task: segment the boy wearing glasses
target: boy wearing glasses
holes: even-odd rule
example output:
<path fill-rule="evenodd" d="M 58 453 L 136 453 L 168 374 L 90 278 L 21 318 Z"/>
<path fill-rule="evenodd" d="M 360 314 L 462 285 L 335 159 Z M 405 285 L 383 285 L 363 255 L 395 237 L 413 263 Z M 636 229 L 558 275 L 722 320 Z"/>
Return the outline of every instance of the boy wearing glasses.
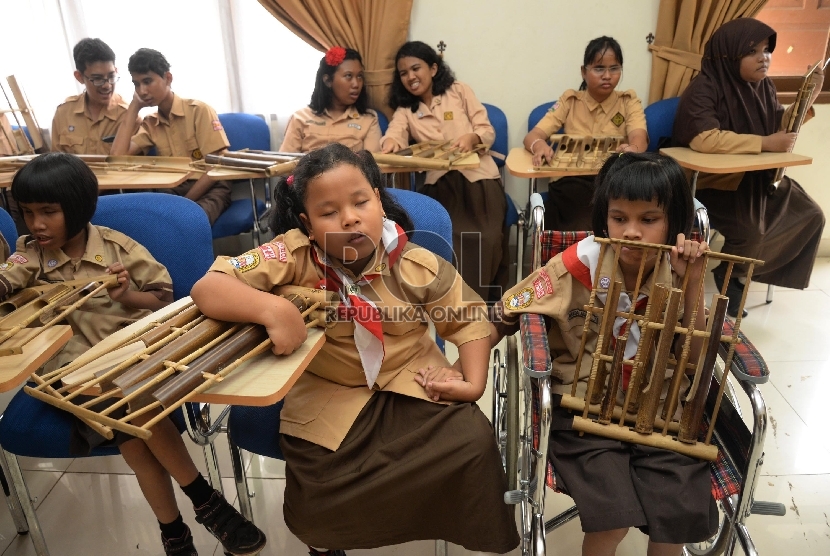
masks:
<path fill-rule="evenodd" d="M 147 48 L 140 48 L 130 58 L 127 65 L 136 91 L 127 109 L 128 118 L 136 118 L 141 108 L 157 106 L 157 112 L 147 116 L 136 134 L 125 128 L 120 128 L 113 143 L 111 155 L 131 155 L 146 154 L 152 147 L 156 148 L 158 156 L 189 157 L 194 160 L 200 160 L 209 154 L 220 154 L 230 145 L 217 114 L 213 108 L 201 101 L 182 98 L 175 94 L 171 87 L 173 77 L 170 71 L 170 65 L 161 52 Z M 231 202 L 231 188 L 228 182 L 211 178 L 205 173 L 196 180 L 190 180 L 179 186 L 165 191 L 189 198 L 201 206 L 207 215 L 211 226 Z"/>
<path fill-rule="evenodd" d="M 127 111 L 128 104 L 114 90 L 118 77 L 114 52 L 108 45 L 98 38 L 84 38 L 75 45 L 73 52 L 76 68 L 74 75 L 77 81 L 85 85 L 86 91 L 82 94 L 68 97 L 57 109 L 53 119 L 51 132 L 52 142 L 52 150 L 75 154 L 110 154 L 112 140 L 122 122 L 129 121 L 128 127 L 132 133 L 137 128 L 138 120 L 134 117 L 128 120 Z"/>

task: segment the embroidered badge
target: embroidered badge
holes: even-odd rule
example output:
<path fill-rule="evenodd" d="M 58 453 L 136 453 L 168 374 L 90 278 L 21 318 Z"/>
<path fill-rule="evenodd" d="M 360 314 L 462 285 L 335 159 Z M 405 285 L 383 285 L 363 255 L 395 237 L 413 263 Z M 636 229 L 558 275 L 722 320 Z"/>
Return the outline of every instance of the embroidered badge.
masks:
<path fill-rule="evenodd" d="M 255 250 L 244 254 L 237 257 L 228 259 L 230 264 L 241 272 L 245 272 L 254 268 L 260 264 L 260 256 Z"/>
<path fill-rule="evenodd" d="M 621 113 L 617 112 L 612 118 L 611 120 L 615 125 L 615 126 L 619 127 L 625 122 L 625 118 L 624 117 Z"/>
<path fill-rule="evenodd" d="M 14 265 L 14 263 L 10 262 L 7 262 L 0 264 L 0 271 L 5 271 L 11 269 Z"/>
<path fill-rule="evenodd" d="M 278 258 L 280 262 L 287 262 L 287 250 L 285 244 L 281 242 L 277 242 L 276 245 L 278 253 Z"/>
<path fill-rule="evenodd" d="M 28 259 L 22 255 L 18 253 L 16 253 L 9 257 L 8 261 L 20 264 L 24 264 L 28 262 Z"/>
<path fill-rule="evenodd" d="M 453 112 L 451 111 L 447 111 L 446 113 L 445 111 L 443 117 L 445 121 L 449 121 L 453 120 Z"/>
<path fill-rule="evenodd" d="M 58 262 L 57 260 L 53 259 L 52 259 L 47 262 L 47 266 L 50 268 L 53 268 L 57 266 Z"/>
<path fill-rule="evenodd" d="M 558 100 L 556 101 L 555 101 L 549 110 L 550 112 L 554 112 L 558 108 L 560 104 Z"/>
<path fill-rule="evenodd" d="M 573 309 L 568 313 L 567 317 L 568 321 L 573 320 L 578 318 L 585 319 L 588 313 L 584 310 L 577 309 Z M 590 320 L 595 324 L 599 324 L 599 316 L 593 313 Z"/>
<path fill-rule="evenodd" d="M 217 119 L 212 121 L 213 131 L 218 131 L 223 130 L 223 127 L 220 120 Z"/>
<path fill-rule="evenodd" d="M 510 296 L 507 300 L 505 304 L 508 309 L 516 310 L 524 308 L 530 305 L 533 300 L 533 289 L 529 287 L 526 287 Z"/>
<path fill-rule="evenodd" d="M 95 255 L 94 259 L 98 262 L 103 262 L 103 257 L 100 255 Z"/>
<path fill-rule="evenodd" d="M 599 283 L 601 288 L 602 288 L 606 289 L 610 287 L 611 283 L 611 282 L 610 278 L 606 276 L 602 276 Z"/>
<path fill-rule="evenodd" d="M 544 269 L 540 269 L 538 277 L 534 280 L 533 285 L 537 300 L 542 298 L 546 295 L 553 293 L 553 287 L 549 276 Z"/>
<path fill-rule="evenodd" d="M 349 123 L 348 122 L 347 127 L 352 128 L 359 130 L 363 129 L 362 128 L 360 124 L 354 123 Z"/>
<path fill-rule="evenodd" d="M 386 269 L 386 265 L 385 263 L 381 263 L 375 267 L 374 271 L 377 272 L 381 272 Z"/>
<path fill-rule="evenodd" d="M 193 150 L 191 154 L 191 157 L 196 160 L 201 160 L 203 157 L 201 150 L 197 148 L 198 149 Z"/>
<path fill-rule="evenodd" d="M 75 126 L 71 125 L 69 126 L 68 127 L 68 131 L 73 132 L 75 130 Z"/>
<path fill-rule="evenodd" d="M 349 295 L 360 295 L 360 290 L 361 292 L 360 286 L 356 284 L 348 284 L 350 285 L 346 285 L 346 294 Z"/>
<path fill-rule="evenodd" d="M 263 244 L 259 248 L 262 253 L 264 260 L 273 260 L 277 258 L 276 252 L 274 250 L 272 246 L 268 244 Z"/>

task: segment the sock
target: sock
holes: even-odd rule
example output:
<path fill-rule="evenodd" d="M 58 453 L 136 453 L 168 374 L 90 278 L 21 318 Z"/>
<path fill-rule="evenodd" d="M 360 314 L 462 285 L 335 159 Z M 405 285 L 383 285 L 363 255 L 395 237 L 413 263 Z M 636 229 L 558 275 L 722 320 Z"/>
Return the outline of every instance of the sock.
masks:
<path fill-rule="evenodd" d="M 173 522 L 167 524 L 159 522 L 160 529 L 163 537 L 168 540 L 181 538 L 185 535 L 187 528 L 183 521 L 181 514 L 180 513 Z"/>
<path fill-rule="evenodd" d="M 198 508 L 206 504 L 210 499 L 214 491 L 214 490 L 200 473 L 193 482 L 185 486 L 181 486 L 182 490 L 191 501 L 194 507 Z"/>

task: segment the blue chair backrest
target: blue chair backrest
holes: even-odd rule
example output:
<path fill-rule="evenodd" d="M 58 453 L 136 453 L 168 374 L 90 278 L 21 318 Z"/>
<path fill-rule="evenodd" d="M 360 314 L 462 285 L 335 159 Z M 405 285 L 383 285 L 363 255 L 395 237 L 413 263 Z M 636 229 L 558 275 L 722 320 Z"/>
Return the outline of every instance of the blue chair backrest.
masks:
<path fill-rule="evenodd" d="M 495 140 L 492 146 L 492 150 L 507 157 L 508 151 L 508 124 L 507 119 L 503 111 L 499 108 L 493 105 L 482 103 L 487 111 L 488 118 L 495 131 Z M 499 169 L 505 164 L 505 160 L 493 157 Z"/>
<path fill-rule="evenodd" d="M 412 242 L 435 253 L 451 263 L 453 262 L 452 239 L 452 225 L 449 215 L 444 207 L 433 199 L 422 194 L 406 190 L 389 188 L 387 190 L 391 195 L 408 213 L 414 224 L 415 230 L 412 236 Z"/>
<path fill-rule="evenodd" d="M 647 129 L 649 137 L 649 144 L 647 150 L 651 152 L 657 152 L 662 139 L 672 137 L 674 121 L 680 97 L 675 97 L 658 101 L 650 105 L 644 110 L 647 124 Z"/>
<path fill-rule="evenodd" d="M 18 235 L 16 226 L 10 214 L 4 209 L 0 207 L 0 232 L 9 245 L 12 252 L 15 252 L 15 245 L 17 241 Z"/>
<path fill-rule="evenodd" d="M 229 149 L 233 151 L 245 149 L 270 150 L 270 130 L 265 120 L 255 114 L 239 113 L 223 113 L 218 116 L 230 143 Z"/>
<path fill-rule="evenodd" d="M 14 131 L 18 129 L 22 129 L 25 135 L 31 144 L 33 144 L 33 141 L 30 133 L 27 126 L 22 126 L 12 125 L 12 130 Z"/>
<path fill-rule="evenodd" d="M 533 109 L 530 114 L 528 118 L 528 131 L 529 133 L 544 116 L 547 111 L 554 105 L 554 100 L 540 105 Z"/>
<path fill-rule="evenodd" d="M 376 110 L 379 125 L 382 137 L 385 134 L 389 124 L 388 118 L 380 111 Z"/>
<path fill-rule="evenodd" d="M 188 295 L 194 283 L 206 273 L 214 259 L 210 226 L 205 213 L 197 204 L 186 198 L 164 193 L 127 193 L 103 196 L 99 198 L 96 212 L 92 219 L 93 224 L 105 226 L 124 233 L 146 247 L 155 258 L 167 268 L 173 281 L 174 298 L 179 299 Z"/>

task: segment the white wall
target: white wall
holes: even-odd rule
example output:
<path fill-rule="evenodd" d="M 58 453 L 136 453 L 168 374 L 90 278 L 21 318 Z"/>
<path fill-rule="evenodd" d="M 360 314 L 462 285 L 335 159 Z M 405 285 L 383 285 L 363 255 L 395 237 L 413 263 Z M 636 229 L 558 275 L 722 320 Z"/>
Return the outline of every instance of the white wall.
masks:
<path fill-rule="evenodd" d="M 659 0 L 584 0 L 577 2 L 562 0 L 414 0 L 409 38 L 435 46 L 442 39 L 447 45 L 445 59 L 459 79 L 471 85 L 480 100 L 498 106 L 506 113 L 509 124 L 509 147 L 519 147 L 527 129 L 527 115 L 539 104 L 556 99 L 566 88 L 577 88 L 581 81 L 579 70 L 585 47 L 590 39 L 604 34 L 616 38 L 624 50 L 624 73 L 619 89 L 633 89 L 646 105 L 651 67 L 651 54 L 647 51 L 646 35 L 655 32 Z M 814 119 L 803 127 L 794 152 L 814 157 L 813 165 L 789 169 L 788 174 L 799 182 L 820 203 L 826 215 L 830 215 L 830 190 L 825 185 L 830 174 L 830 152 L 827 139 L 830 135 L 830 105 L 818 105 Z M 527 181 L 508 176 L 506 185 L 508 192 L 523 204 L 527 198 Z M 822 255 L 830 255 L 830 225 L 824 230 Z"/>

